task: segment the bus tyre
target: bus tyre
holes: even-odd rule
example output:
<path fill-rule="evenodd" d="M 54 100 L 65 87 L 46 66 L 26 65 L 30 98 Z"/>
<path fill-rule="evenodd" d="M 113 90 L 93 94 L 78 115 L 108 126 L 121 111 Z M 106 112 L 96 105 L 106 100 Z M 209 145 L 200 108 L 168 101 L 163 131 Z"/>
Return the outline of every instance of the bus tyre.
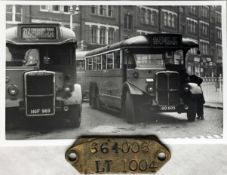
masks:
<path fill-rule="evenodd" d="M 137 111 L 134 104 L 134 100 L 132 95 L 131 95 L 129 91 L 128 91 L 125 96 L 125 100 L 123 105 L 123 109 L 122 113 L 124 118 L 125 118 L 128 123 L 134 124 L 136 121 L 136 113 Z"/>
<path fill-rule="evenodd" d="M 80 126 L 81 120 L 81 105 L 74 105 L 76 106 L 71 106 L 69 110 L 69 114 L 67 115 L 69 115 L 70 123 L 70 127 L 74 127 L 78 128 Z"/>
<path fill-rule="evenodd" d="M 188 121 L 192 121 L 191 122 L 195 121 L 196 115 L 197 104 L 196 101 L 192 101 L 190 102 L 188 108 L 189 106 L 187 113 L 187 117 Z"/>

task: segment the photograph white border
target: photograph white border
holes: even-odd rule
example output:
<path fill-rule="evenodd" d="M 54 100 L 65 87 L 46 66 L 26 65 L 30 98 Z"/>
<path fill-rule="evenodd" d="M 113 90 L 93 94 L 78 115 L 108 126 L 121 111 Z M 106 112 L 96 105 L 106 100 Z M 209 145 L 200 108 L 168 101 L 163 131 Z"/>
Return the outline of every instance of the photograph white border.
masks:
<path fill-rule="evenodd" d="M 196 5 L 222 5 L 222 40 L 223 62 L 223 77 L 225 77 L 226 75 L 227 67 L 225 58 L 227 57 L 226 32 L 226 1 L 0 1 L 0 23 L 3 25 L 0 29 L 1 36 L 0 43 L 0 88 L 4 95 L 0 95 L 0 147 L 3 146 L 64 146 L 72 144 L 76 138 L 74 139 L 52 140 L 54 139 L 44 140 L 5 140 L 6 135 L 5 130 L 5 46 L 6 26 L 5 10 L 6 5 L 40 5 L 40 4 L 51 5 L 103 5 L 104 2 L 107 5 L 155 5 L 160 6 L 183 5 L 187 6 Z M 226 86 L 226 82 L 223 78 L 223 135 L 223 139 L 188 139 L 180 138 L 166 139 L 160 138 L 164 143 L 169 144 L 226 144 L 227 142 L 226 131 L 227 133 L 226 122 L 227 122 L 225 112 L 226 107 L 225 98 L 227 94 L 224 90 Z"/>

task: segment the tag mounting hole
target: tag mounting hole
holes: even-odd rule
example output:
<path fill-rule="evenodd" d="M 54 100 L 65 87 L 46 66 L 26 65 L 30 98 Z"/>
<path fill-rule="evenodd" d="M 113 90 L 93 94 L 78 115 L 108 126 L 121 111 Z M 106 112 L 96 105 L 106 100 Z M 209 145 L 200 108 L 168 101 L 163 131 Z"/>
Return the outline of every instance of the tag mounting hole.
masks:
<path fill-rule="evenodd" d="M 78 157 L 76 152 L 74 151 L 70 151 L 68 154 L 68 160 L 71 161 L 76 161 Z"/>
<path fill-rule="evenodd" d="M 164 161 L 166 158 L 166 153 L 162 152 L 159 152 L 158 154 L 158 158 L 160 161 Z"/>

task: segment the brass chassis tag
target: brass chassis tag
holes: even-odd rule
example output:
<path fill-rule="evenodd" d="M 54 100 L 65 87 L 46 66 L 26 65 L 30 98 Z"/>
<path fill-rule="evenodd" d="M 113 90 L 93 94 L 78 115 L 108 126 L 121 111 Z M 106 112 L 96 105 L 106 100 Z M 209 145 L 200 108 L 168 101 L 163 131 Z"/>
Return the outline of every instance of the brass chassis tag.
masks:
<path fill-rule="evenodd" d="M 170 158 L 170 153 L 168 149 L 155 137 L 151 136 L 140 136 L 136 137 L 124 136 L 103 136 L 99 137 L 82 137 L 78 139 L 72 147 L 67 150 L 66 154 L 66 158 L 70 164 L 74 167 L 81 173 L 89 174 L 98 173 L 149 173 L 158 171 Z"/>

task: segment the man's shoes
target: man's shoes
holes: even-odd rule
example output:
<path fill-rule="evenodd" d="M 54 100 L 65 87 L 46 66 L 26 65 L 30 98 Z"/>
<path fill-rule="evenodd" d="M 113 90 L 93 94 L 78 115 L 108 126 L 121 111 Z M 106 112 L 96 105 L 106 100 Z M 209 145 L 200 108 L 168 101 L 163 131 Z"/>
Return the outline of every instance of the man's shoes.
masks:
<path fill-rule="evenodd" d="M 199 120 L 204 120 L 204 116 L 202 115 L 200 115 L 196 118 Z"/>

